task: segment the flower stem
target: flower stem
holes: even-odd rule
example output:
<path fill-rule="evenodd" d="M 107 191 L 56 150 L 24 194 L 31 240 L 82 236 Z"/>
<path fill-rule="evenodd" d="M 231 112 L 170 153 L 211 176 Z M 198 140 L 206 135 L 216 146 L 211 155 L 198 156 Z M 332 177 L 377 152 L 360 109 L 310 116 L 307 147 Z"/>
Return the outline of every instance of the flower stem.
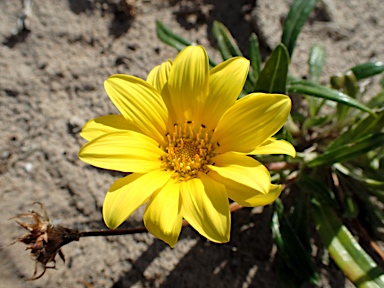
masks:
<path fill-rule="evenodd" d="M 83 231 L 79 232 L 79 237 L 83 237 L 102 236 L 107 236 L 122 235 L 126 235 L 140 233 L 144 233 L 149 231 L 144 227 L 138 227 L 136 228 L 132 228 L 113 230 L 99 230 L 87 231 Z"/>
<path fill-rule="evenodd" d="M 113 230 L 100 230 L 86 231 L 82 231 L 78 232 L 78 234 L 79 238 L 83 237 L 104 236 L 126 235 L 133 234 L 141 233 L 145 233 L 149 231 L 143 226 L 142 227 Z M 243 207 L 236 203 L 231 203 L 230 206 L 230 211 L 233 212 L 242 208 Z M 183 220 L 183 226 L 187 226 L 190 224 L 185 220 Z"/>

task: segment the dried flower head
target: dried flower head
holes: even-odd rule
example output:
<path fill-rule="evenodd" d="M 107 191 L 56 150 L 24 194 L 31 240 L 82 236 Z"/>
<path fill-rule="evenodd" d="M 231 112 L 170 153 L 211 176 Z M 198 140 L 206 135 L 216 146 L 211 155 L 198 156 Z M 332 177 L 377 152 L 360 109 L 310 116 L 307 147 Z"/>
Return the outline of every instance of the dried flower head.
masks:
<path fill-rule="evenodd" d="M 55 258 L 58 253 L 60 257 L 65 263 L 64 255 L 60 249 L 63 246 L 73 241 L 78 241 L 80 237 L 79 231 L 75 229 L 70 229 L 59 225 L 55 226 L 51 223 L 43 203 L 37 202 L 33 203 L 40 205 L 41 213 L 32 210 L 30 213 L 20 214 L 10 219 L 21 218 L 31 218 L 33 222 L 21 222 L 16 220 L 17 223 L 24 228 L 29 231 L 29 233 L 11 243 L 11 245 L 18 242 L 21 242 L 27 245 L 26 250 L 31 250 L 31 253 L 36 263 L 34 273 L 30 280 L 34 280 L 38 279 L 44 275 L 47 269 L 51 269 L 55 268 L 56 262 Z M 44 270 L 38 275 L 39 266 Z"/>

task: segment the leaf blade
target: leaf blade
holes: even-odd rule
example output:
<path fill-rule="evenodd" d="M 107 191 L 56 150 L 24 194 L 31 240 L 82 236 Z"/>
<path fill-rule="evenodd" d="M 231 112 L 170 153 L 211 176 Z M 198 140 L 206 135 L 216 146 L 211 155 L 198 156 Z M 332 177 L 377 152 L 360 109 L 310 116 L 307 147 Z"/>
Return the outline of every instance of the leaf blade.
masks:
<path fill-rule="evenodd" d="M 333 101 L 368 112 L 374 114 L 372 110 L 355 99 L 343 93 L 338 91 L 321 85 L 310 81 L 303 80 L 294 81 L 289 83 L 287 89 L 289 93 L 296 93 L 308 95 L 317 97 Z"/>
<path fill-rule="evenodd" d="M 293 51 L 299 34 L 301 30 L 308 18 L 310 14 L 317 4 L 318 0 L 295 0 L 290 9 L 283 27 L 283 33 L 281 38 L 281 42 L 288 48 L 289 56 L 292 56 Z"/>
<path fill-rule="evenodd" d="M 289 63 L 289 56 L 288 52 L 286 48 L 283 44 L 279 44 L 274 50 L 268 59 L 263 69 L 260 74 L 255 86 L 255 92 L 274 93 L 279 93 L 286 94 L 286 83 L 288 71 Z"/>
<path fill-rule="evenodd" d="M 346 227 L 345 227 L 337 216 L 333 209 L 322 203 L 320 199 L 315 197 L 312 201 L 312 216 L 316 224 L 316 228 L 321 239 L 324 243 L 334 261 L 349 279 L 358 287 L 375 288 L 384 287 L 384 273 L 366 252 L 362 248 Z"/>
<path fill-rule="evenodd" d="M 384 133 L 375 133 L 364 137 L 346 144 L 330 149 L 319 155 L 315 158 L 305 163 L 309 167 L 314 167 L 318 166 L 329 165 L 340 162 L 348 161 L 379 147 L 383 145 L 384 141 Z"/>
<path fill-rule="evenodd" d="M 363 79 L 368 78 L 381 73 L 384 72 L 384 63 L 382 62 L 368 62 L 356 66 L 350 69 L 354 74 L 356 78 L 358 81 Z"/>
<path fill-rule="evenodd" d="M 305 250 L 305 249 L 298 236 L 288 220 L 283 214 L 283 205 L 280 199 L 277 199 L 275 203 L 275 211 L 272 217 L 272 229 L 278 250 L 286 265 L 291 269 L 295 276 L 303 282 L 303 283 L 308 282 L 315 284 L 319 283 L 320 277 L 317 271 L 311 256 L 309 252 Z"/>

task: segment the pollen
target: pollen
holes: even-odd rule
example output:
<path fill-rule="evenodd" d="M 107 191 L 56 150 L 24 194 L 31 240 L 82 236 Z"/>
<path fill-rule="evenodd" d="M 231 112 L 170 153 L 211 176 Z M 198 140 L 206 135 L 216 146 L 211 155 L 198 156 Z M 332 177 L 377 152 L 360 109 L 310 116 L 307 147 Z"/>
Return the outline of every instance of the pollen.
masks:
<path fill-rule="evenodd" d="M 205 131 L 205 126 L 201 125 L 197 130 L 194 126 L 194 122 L 186 122 L 182 125 L 174 125 L 174 129 L 172 133 L 167 133 L 166 138 L 168 145 L 165 149 L 165 154 L 161 157 L 162 169 L 174 171 L 174 177 L 181 181 L 185 181 L 197 177 L 197 173 L 200 172 L 207 173 L 209 169 L 207 166 L 210 162 L 210 160 L 213 156 L 212 149 L 212 145 L 209 141 L 210 136 Z"/>

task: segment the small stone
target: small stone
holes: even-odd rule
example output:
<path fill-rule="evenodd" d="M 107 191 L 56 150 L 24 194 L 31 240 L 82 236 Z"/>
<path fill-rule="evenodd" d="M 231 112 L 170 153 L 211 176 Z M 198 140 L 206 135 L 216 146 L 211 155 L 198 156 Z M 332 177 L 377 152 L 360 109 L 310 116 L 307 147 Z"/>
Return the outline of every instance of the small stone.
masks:
<path fill-rule="evenodd" d="M 26 163 L 24 169 L 25 167 L 26 172 L 31 173 L 33 168 L 33 164 L 31 162 L 27 162 L 29 163 Z"/>

